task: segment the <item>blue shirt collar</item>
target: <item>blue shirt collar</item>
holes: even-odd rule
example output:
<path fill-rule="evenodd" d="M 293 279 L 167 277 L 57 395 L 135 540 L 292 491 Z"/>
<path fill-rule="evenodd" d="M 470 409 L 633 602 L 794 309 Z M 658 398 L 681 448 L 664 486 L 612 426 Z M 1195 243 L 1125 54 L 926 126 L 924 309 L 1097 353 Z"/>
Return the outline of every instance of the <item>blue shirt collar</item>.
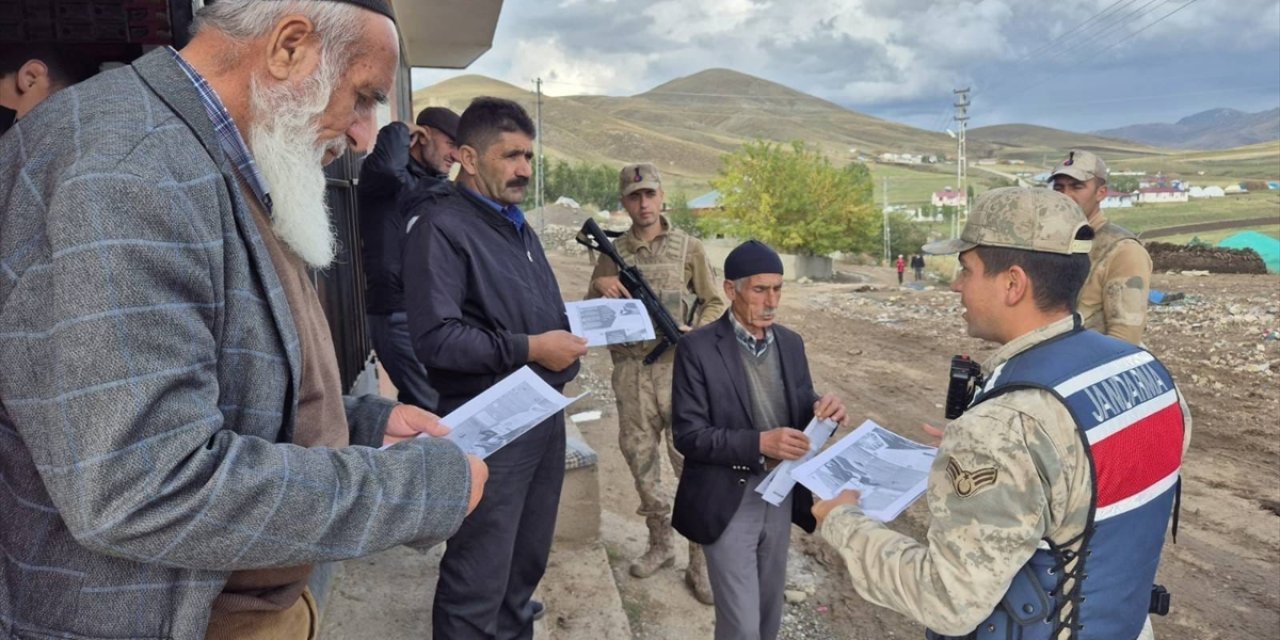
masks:
<path fill-rule="evenodd" d="M 518 231 L 522 230 L 525 223 L 525 217 L 523 211 L 516 205 L 504 205 L 483 195 L 468 187 L 463 188 L 507 219 L 515 226 Z"/>
<path fill-rule="evenodd" d="M 207 114 L 214 128 L 220 147 L 269 215 L 272 210 L 272 202 L 269 190 L 240 132 L 219 97 L 204 78 L 172 47 L 166 47 L 175 61 L 184 72 L 195 87 Z"/>

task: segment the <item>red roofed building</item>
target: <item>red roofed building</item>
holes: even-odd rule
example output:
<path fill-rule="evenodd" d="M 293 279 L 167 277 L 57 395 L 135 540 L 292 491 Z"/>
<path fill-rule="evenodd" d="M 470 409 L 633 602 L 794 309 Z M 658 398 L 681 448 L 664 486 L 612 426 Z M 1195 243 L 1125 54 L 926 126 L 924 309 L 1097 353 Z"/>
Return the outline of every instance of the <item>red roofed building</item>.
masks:
<path fill-rule="evenodd" d="M 934 192 L 931 201 L 932 205 L 937 207 L 946 206 L 959 207 L 965 204 L 965 194 L 961 192 L 953 191 L 949 188 L 942 191 Z"/>

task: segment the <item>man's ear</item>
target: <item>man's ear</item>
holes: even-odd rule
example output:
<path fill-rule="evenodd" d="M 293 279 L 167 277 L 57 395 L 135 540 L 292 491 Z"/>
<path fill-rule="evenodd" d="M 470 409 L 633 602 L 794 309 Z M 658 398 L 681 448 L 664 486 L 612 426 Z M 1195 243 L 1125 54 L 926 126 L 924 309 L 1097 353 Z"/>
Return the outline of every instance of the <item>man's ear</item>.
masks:
<path fill-rule="evenodd" d="M 732 303 L 736 295 L 736 291 L 734 282 L 727 279 L 723 281 L 723 287 L 727 302 Z"/>
<path fill-rule="evenodd" d="M 1004 283 L 1005 304 L 1010 307 L 1016 306 L 1033 295 L 1031 280 L 1021 266 L 1014 265 L 998 276 Z"/>
<path fill-rule="evenodd" d="M 461 145 L 458 147 L 457 160 L 461 165 L 464 173 L 474 176 L 478 174 L 477 167 L 478 158 L 479 154 L 475 148 L 469 145 Z"/>
<path fill-rule="evenodd" d="M 15 81 L 18 94 L 23 95 L 42 87 L 48 90 L 51 83 L 48 66 L 41 60 L 32 59 L 28 61 L 21 66 L 16 74 Z"/>
<path fill-rule="evenodd" d="M 290 15 L 282 18 L 267 38 L 267 71 L 277 81 L 286 81 L 292 78 L 309 76 L 321 62 L 321 40 L 316 32 L 314 23 L 308 17 L 297 15 Z"/>

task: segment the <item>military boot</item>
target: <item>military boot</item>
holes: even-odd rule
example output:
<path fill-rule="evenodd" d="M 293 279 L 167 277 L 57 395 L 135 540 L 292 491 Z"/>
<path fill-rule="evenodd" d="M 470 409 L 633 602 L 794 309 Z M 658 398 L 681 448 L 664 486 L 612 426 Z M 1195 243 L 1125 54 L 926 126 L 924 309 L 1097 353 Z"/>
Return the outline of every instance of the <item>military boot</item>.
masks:
<path fill-rule="evenodd" d="M 674 564 L 675 556 L 672 531 L 669 520 L 665 518 L 648 518 L 646 522 L 649 532 L 648 548 L 645 553 L 635 560 L 629 567 L 630 574 L 637 578 L 646 578 L 652 575 L 660 569 Z"/>
<path fill-rule="evenodd" d="M 698 601 L 706 605 L 710 605 L 714 603 L 712 590 L 707 573 L 706 559 L 701 546 L 691 542 L 689 550 L 689 563 L 685 573 L 685 581 Z"/>

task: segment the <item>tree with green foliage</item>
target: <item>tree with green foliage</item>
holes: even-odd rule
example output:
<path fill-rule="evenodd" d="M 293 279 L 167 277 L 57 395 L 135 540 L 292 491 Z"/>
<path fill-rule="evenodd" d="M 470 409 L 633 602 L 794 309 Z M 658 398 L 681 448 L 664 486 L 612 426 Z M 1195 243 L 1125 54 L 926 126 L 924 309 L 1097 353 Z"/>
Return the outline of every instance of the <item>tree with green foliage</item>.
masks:
<path fill-rule="evenodd" d="M 619 207 L 618 190 L 618 170 L 603 164 L 591 164 L 583 162 L 575 164 L 571 164 L 562 160 L 552 160 L 547 163 L 547 170 L 544 176 L 544 196 L 548 202 L 554 202 L 561 197 L 568 197 L 585 206 L 589 205 L 601 209 L 611 209 Z"/>
<path fill-rule="evenodd" d="M 666 215 L 670 222 L 678 228 L 695 237 L 701 238 L 702 234 L 698 219 L 688 205 L 688 198 L 686 193 L 680 192 L 673 195 L 668 194 L 666 200 L 667 210 Z"/>
<path fill-rule="evenodd" d="M 1131 193 L 1138 190 L 1140 183 L 1138 177 L 1134 176 L 1114 176 L 1109 178 L 1108 190 L 1117 193 Z"/>
<path fill-rule="evenodd" d="M 909 217 L 900 213 L 891 213 L 889 217 L 890 241 L 890 252 L 894 259 L 898 255 L 908 256 L 921 252 L 921 247 L 928 242 L 928 236 L 931 225 L 914 221 Z"/>
<path fill-rule="evenodd" d="M 881 214 L 873 203 L 873 184 L 869 170 L 859 162 L 837 167 L 824 155 L 798 141 L 788 146 L 757 140 L 724 157 L 720 173 L 710 184 L 721 193 L 721 209 L 702 217 L 703 232 L 745 239 L 754 238 L 771 245 L 780 252 L 816 255 L 826 255 L 834 252 L 857 253 L 878 253 L 882 228 Z"/>

